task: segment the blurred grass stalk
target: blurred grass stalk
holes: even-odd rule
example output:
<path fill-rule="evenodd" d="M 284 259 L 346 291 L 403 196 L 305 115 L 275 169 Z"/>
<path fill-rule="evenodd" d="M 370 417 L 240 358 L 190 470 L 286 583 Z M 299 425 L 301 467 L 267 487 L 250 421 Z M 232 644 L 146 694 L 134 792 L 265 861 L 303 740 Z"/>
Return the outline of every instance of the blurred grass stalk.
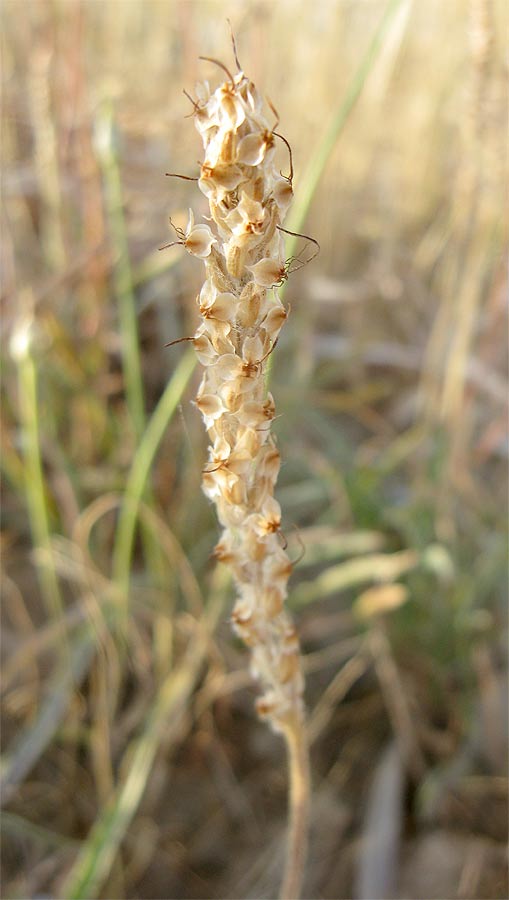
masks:
<path fill-rule="evenodd" d="M 361 95 L 367 79 L 383 47 L 388 30 L 396 15 L 403 5 L 409 6 L 412 0 L 389 0 L 377 28 L 361 61 L 350 82 L 326 131 L 300 180 L 288 217 L 286 226 L 290 231 L 301 233 L 305 225 L 314 198 L 331 156 L 355 106 Z M 298 321 L 293 331 L 300 343 L 299 352 L 294 355 L 297 373 L 301 379 L 306 376 L 309 365 L 305 348 L 310 328 L 309 322 L 311 306 L 301 303 L 297 311 Z M 295 255 L 300 238 L 296 236 L 288 236 L 286 243 L 288 257 Z M 279 291 L 280 296 L 284 297 L 287 281 Z M 269 360 L 269 375 L 272 366 Z"/>
<path fill-rule="evenodd" d="M 410 0 L 389 0 L 376 30 L 362 59 L 349 84 L 348 88 L 339 105 L 325 133 L 309 163 L 303 175 L 288 217 L 288 229 L 298 232 L 304 227 L 309 211 L 324 172 L 338 140 L 361 94 L 367 79 L 382 49 L 388 29 L 403 3 L 408 4 Z M 298 237 L 289 237 L 287 241 L 288 256 L 295 254 Z"/>
<path fill-rule="evenodd" d="M 40 239 L 44 257 L 50 271 L 58 272 L 65 268 L 66 258 L 63 224 L 62 184 L 59 163 L 58 142 L 59 138 L 52 107 L 52 99 L 50 90 L 52 57 L 46 48 L 36 44 L 29 59 L 29 89 L 27 93 L 33 124 L 34 146 L 34 164 L 41 201 L 41 216 Z"/>
<path fill-rule="evenodd" d="M 489 71 L 495 37 L 494 10 L 491 0 L 470 0 L 468 31 L 471 66 L 463 140 L 464 152 L 457 180 L 457 203 L 462 212 L 457 221 L 459 249 L 453 290 L 444 294 L 450 301 L 453 326 L 444 374 L 441 395 L 440 414 L 450 430 L 450 469 L 454 468 L 462 451 L 468 440 L 467 389 L 467 371 L 469 355 L 476 336 L 476 328 L 485 297 L 481 289 L 492 265 L 492 260 L 497 257 L 503 246 L 501 213 L 498 223 L 491 229 L 481 229 L 485 196 L 487 158 L 484 144 L 489 106 Z"/>
<path fill-rule="evenodd" d="M 137 449 L 143 440 L 146 424 L 145 404 L 135 291 L 129 251 L 121 177 L 118 161 L 113 108 L 110 102 L 104 102 L 99 111 L 95 125 L 95 146 L 103 178 L 106 207 L 114 259 L 113 263 L 114 283 L 118 306 L 124 381 L 127 405 Z M 131 538 L 126 540 L 126 527 L 124 523 L 120 537 L 120 551 L 115 551 L 116 570 L 121 572 L 119 584 L 122 590 L 121 602 L 127 620 L 129 605 L 129 573 L 132 557 L 136 512 L 135 507 Z M 154 575 L 158 584 L 165 585 L 165 568 L 162 553 L 151 532 L 141 523 L 141 530 L 148 570 Z M 155 498 L 148 480 L 148 471 L 144 471 L 141 496 L 150 508 L 155 509 Z"/>
<path fill-rule="evenodd" d="M 457 170 L 452 184 L 449 212 L 449 239 L 457 252 L 445 255 L 438 269 L 438 291 L 441 299 L 428 341 L 422 374 L 423 414 L 430 430 L 439 422 L 446 439 L 446 456 L 442 471 L 442 483 L 439 495 L 440 528 L 450 534 L 453 517 L 450 512 L 451 488 L 467 465 L 466 456 L 473 427 L 473 417 L 470 411 L 472 396 L 468 389 L 468 367 L 472 349 L 478 337 L 483 307 L 487 308 L 485 292 L 493 262 L 499 257 L 504 243 L 504 220 L 501 211 L 489 228 L 485 227 L 487 202 L 491 200 L 489 179 L 502 174 L 499 170 L 499 160 L 493 157 L 493 136 L 491 132 L 490 68 L 496 39 L 495 8 L 492 0 L 468 0 L 467 25 L 470 56 L 463 111 Z"/>
<path fill-rule="evenodd" d="M 113 576 L 127 597 L 129 588 L 130 563 L 135 533 L 136 524 L 140 503 L 146 490 L 147 482 L 159 445 L 179 403 L 196 366 L 194 351 L 190 350 L 180 361 L 147 425 L 137 450 L 128 476 L 123 500 L 119 516 L 113 556 Z"/>
<path fill-rule="evenodd" d="M 62 663 L 56 669 L 46 686 L 45 695 L 35 719 L 22 731 L 2 757 L 0 779 L 0 797 L 2 806 L 8 803 L 24 780 L 50 744 L 64 717 L 69 715 L 69 706 L 71 699 L 83 680 L 90 666 L 96 648 L 92 633 L 86 629 L 80 629 Z"/>
<path fill-rule="evenodd" d="M 21 433 L 22 454 L 24 465 L 24 488 L 33 546 L 46 552 L 47 562 L 37 566 L 37 575 L 49 618 L 60 620 L 63 615 L 63 603 L 57 576 L 53 563 L 50 530 L 50 521 L 41 454 L 40 441 L 39 405 L 37 368 L 31 352 L 33 317 L 28 310 L 33 302 L 30 296 L 27 305 L 28 309 L 19 319 L 11 339 L 10 349 L 17 369 L 19 414 Z"/>
<path fill-rule="evenodd" d="M 191 635 L 183 658 L 164 680 L 148 713 L 142 733 L 126 749 L 119 768 L 125 776 L 108 803 L 100 812 L 59 892 L 61 900 L 86 900 L 98 896 L 110 873 L 122 842 L 138 808 L 151 773 L 156 754 L 162 741 L 168 743 L 176 741 L 210 642 L 210 637 L 218 622 L 224 606 L 225 594 L 229 584 L 228 574 L 218 567 L 215 572 L 215 582 L 211 587 L 209 603 L 201 621 L 196 623 L 195 633 Z"/>
<path fill-rule="evenodd" d="M 115 292 L 117 297 L 122 351 L 123 368 L 127 405 L 136 438 L 141 439 L 145 425 L 145 407 L 135 293 L 134 293 L 126 225 L 124 214 L 124 202 L 118 160 L 113 109 L 110 103 L 104 102 L 98 114 L 95 126 L 95 146 L 103 177 L 107 213 L 110 229 L 113 252 L 113 265 Z"/>

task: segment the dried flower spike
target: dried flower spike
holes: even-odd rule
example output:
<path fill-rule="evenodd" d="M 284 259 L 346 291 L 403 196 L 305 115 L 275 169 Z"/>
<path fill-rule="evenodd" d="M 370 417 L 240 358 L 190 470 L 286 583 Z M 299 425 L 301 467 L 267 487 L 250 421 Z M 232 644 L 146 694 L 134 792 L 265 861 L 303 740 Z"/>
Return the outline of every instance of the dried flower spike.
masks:
<path fill-rule="evenodd" d="M 192 340 L 204 372 L 196 399 L 210 440 L 210 458 L 203 471 L 203 491 L 215 504 L 223 532 L 214 552 L 217 559 L 231 566 L 238 594 L 231 618 L 233 628 L 251 650 L 251 670 L 264 690 L 257 703 L 258 714 L 286 737 L 289 749 L 292 817 L 287 868 L 281 896 L 297 898 L 305 851 L 307 804 L 307 753 L 304 736 L 303 678 L 297 634 L 284 605 L 292 565 L 285 551 L 286 542 L 281 532 L 281 510 L 273 495 L 281 460 L 269 427 L 276 414 L 273 399 L 266 389 L 264 374 L 268 358 L 274 349 L 287 314 L 275 288 L 288 278 L 291 261 L 285 259 L 282 223 L 292 196 L 293 165 L 289 143 L 282 137 L 290 155 L 290 177 L 281 176 L 274 166 L 275 135 L 264 117 L 262 100 L 252 82 L 239 69 L 234 76 L 221 62 L 209 60 L 224 71 L 228 79 L 211 94 L 207 84 L 198 87 L 193 115 L 205 149 L 198 185 L 209 201 L 211 226 L 195 225 L 191 212 L 187 229 L 178 233 L 179 243 L 205 263 L 205 281 L 197 302 L 201 321 Z"/>

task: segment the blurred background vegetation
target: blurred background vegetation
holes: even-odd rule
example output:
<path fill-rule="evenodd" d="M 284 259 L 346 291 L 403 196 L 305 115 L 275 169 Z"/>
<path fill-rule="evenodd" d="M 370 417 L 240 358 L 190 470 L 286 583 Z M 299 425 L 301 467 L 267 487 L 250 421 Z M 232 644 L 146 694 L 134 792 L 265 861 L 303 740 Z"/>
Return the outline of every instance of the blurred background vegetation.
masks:
<path fill-rule="evenodd" d="M 181 225 L 191 205 L 198 218 L 206 214 L 205 199 L 193 184 L 164 177 L 167 171 L 195 175 L 202 148 L 184 94 L 205 77 L 217 84 L 218 71 L 199 54 L 232 62 L 227 16 L 231 19 L 243 68 L 281 113 L 280 129 L 293 147 L 296 199 L 287 227 L 311 233 L 321 244 L 321 256 L 285 286 L 291 316 L 272 361 L 271 384 L 279 416 L 274 426 L 284 463 L 278 488 L 291 554 L 306 550 L 293 575 L 290 599 L 305 652 L 314 788 L 313 827 L 305 897 L 506 898 L 506 545 L 507 399 L 504 187 L 507 173 L 505 106 L 507 7 L 503 0 L 297 0 L 218 2 L 137 0 L 6 2 L 2 4 L 3 110 L 3 392 L 2 415 L 3 881 L 5 897 L 118 898 L 272 897 L 277 892 L 285 825 L 284 747 L 255 716 L 246 654 L 227 626 L 233 587 L 209 556 L 217 536 L 216 517 L 199 489 L 206 444 L 200 417 L 191 403 L 199 380 L 192 353 L 162 345 L 194 330 L 202 266 L 178 249 L 157 252 L 169 238 L 168 215 Z"/>

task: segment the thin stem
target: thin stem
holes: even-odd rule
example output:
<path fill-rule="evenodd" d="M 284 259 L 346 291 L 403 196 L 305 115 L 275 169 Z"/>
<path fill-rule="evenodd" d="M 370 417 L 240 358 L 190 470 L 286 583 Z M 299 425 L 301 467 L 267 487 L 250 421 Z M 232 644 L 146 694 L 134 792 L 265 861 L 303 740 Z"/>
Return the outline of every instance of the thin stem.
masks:
<path fill-rule="evenodd" d="M 305 224 L 320 182 L 337 143 L 363 90 L 367 79 L 383 47 L 385 36 L 404 0 L 388 0 L 380 21 L 369 45 L 356 70 L 324 135 L 318 144 L 302 178 L 288 217 L 288 228 L 295 232 L 300 232 Z M 311 305 L 302 304 L 294 331 L 295 335 L 307 336 L 311 329 Z M 294 358 L 299 371 L 300 381 L 308 372 L 311 362 L 301 339 L 299 351 L 294 353 Z M 286 243 L 287 253 L 293 255 L 297 245 L 298 237 L 291 237 Z M 284 297 L 287 287 L 287 282 L 281 286 L 280 297 Z"/>
<path fill-rule="evenodd" d="M 303 720 L 301 716 L 290 723 L 284 733 L 287 745 L 289 776 L 289 809 L 286 866 L 280 892 L 280 900 L 299 900 L 307 854 L 310 805 L 310 776 L 308 743 Z"/>
<path fill-rule="evenodd" d="M 124 497 L 119 516 L 116 540 L 113 555 L 113 578 L 122 587 L 125 597 L 128 597 L 129 585 L 130 564 L 139 507 L 145 493 L 152 464 L 161 441 L 179 403 L 196 366 L 195 354 L 191 353 L 182 358 L 175 370 L 149 421 L 134 458 L 126 483 Z"/>
<path fill-rule="evenodd" d="M 137 450 L 143 439 L 146 423 L 146 416 L 136 300 L 130 257 L 122 183 L 115 136 L 115 121 L 111 104 L 105 103 L 99 113 L 96 125 L 97 134 L 96 139 L 97 154 L 102 170 L 106 208 L 114 256 L 113 277 L 118 307 L 119 323 L 122 351 L 122 361 L 127 407 Z M 164 584 L 165 574 L 164 562 L 156 541 L 146 528 L 142 526 L 142 539 L 148 568 L 154 575 L 158 583 Z M 144 485 L 143 499 L 154 509 L 155 501 L 152 488 L 148 480 Z M 123 578 L 123 587 L 127 589 L 129 578 Z M 128 609 L 129 598 L 126 594 L 125 601 L 125 613 Z M 132 561 L 129 555 L 128 564 Z"/>
<path fill-rule="evenodd" d="M 123 773 L 108 803 L 101 808 L 61 888 L 60 897 L 73 900 L 88 900 L 99 896 L 115 862 L 120 848 L 145 792 L 153 767 L 155 757 L 163 740 L 169 748 L 176 743 L 194 689 L 210 644 L 211 635 L 224 611 L 225 595 L 225 582 L 218 578 L 212 592 L 207 612 L 190 640 L 182 660 L 167 676 L 160 686 L 137 737 L 127 746 L 119 769 Z"/>
<path fill-rule="evenodd" d="M 323 173 L 335 147 L 337 140 L 341 134 L 357 101 L 361 94 L 368 76 L 383 46 L 383 41 L 388 28 L 401 5 L 402 0 L 388 0 L 379 24 L 365 53 L 351 81 L 327 130 L 317 148 L 302 179 L 301 185 L 288 216 L 289 228 L 297 232 L 303 227 Z M 287 242 L 287 251 L 292 254 L 296 244 L 296 239 Z"/>
<path fill-rule="evenodd" d="M 38 372 L 30 349 L 29 322 L 20 326 L 20 333 L 15 341 L 19 349 L 14 353 L 18 370 L 19 408 L 23 444 L 24 478 L 25 495 L 33 544 L 35 548 L 42 548 L 47 555 L 47 562 L 38 567 L 38 576 L 42 594 L 45 600 L 49 617 L 58 620 L 63 616 L 63 602 L 58 581 L 53 562 L 50 528 L 50 518 L 47 500 L 40 443 L 40 401 L 38 389 Z"/>
<path fill-rule="evenodd" d="M 107 211 L 115 260 L 113 271 L 115 291 L 117 297 L 123 359 L 123 371 L 125 382 L 127 405 L 137 441 L 141 438 L 145 425 L 145 405 L 138 330 L 138 320 L 131 268 L 126 225 L 124 214 L 124 201 L 115 139 L 113 111 L 110 104 L 104 104 L 100 112 L 97 123 L 98 136 L 96 141 L 99 161 L 102 169 Z"/>

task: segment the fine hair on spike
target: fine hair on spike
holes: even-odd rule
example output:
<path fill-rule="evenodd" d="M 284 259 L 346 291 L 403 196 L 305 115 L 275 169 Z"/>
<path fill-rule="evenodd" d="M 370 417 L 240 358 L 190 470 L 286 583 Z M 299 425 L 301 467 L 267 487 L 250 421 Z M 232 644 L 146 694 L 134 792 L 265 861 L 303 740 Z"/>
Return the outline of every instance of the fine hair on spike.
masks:
<path fill-rule="evenodd" d="M 304 557 L 306 552 L 306 548 L 303 541 L 298 528 L 294 523 L 293 527 L 295 531 L 296 536 L 301 548 L 301 551 L 298 557 L 294 560 L 292 562 L 293 567 L 299 564 Z"/>
<path fill-rule="evenodd" d="M 173 177 L 188 181 L 199 181 L 198 177 L 193 177 L 180 174 L 176 173 L 168 173 L 168 172 L 164 174 L 168 177 Z"/>
<path fill-rule="evenodd" d="M 278 339 L 277 337 L 267 353 L 259 360 L 258 361 L 258 365 L 265 361 L 272 353 L 275 349 L 278 343 L 279 339 L 279 336 Z"/>
<path fill-rule="evenodd" d="M 208 61 L 214 64 L 222 69 L 226 74 L 233 87 L 235 84 L 234 79 L 231 73 L 224 63 L 214 58 L 206 56 L 199 56 L 199 60 Z"/>
<path fill-rule="evenodd" d="M 178 237 L 178 240 L 167 243 L 157 249 L 160 251 L 178 245 L 185 245 L 185 234 L 182 228 L 175 225 L 170 216 L 169 221 L 171 226 L 174 230 Z"/>
<path fill-rule="evenodd" d="M 315 252 L 306 260 L 301 260 L 299 255 L 290 257 L 286 264 L 288 275 L 307 265 L 317 257 L 321 249 L 319 242 L 314 238 L 303 233 L 294 232 L 277 225 L 276 227 L 278 230 L 295 237 L 299 237 L 314 244 L 316 248 Z M 298 262 L 299 265 L 292 269 L 289 268 L 293 262 Z M 305 247 L 300 251 L 303 252 Z"/>
<path fill-rule="evenodd" d="M 240 72 L 243 70 L 239 61 L 234 33 L 231 21 L 228 17 L 227 19 L 228 25 L 229 25 L 234 59 L 237 67 L 237 71 Z"/>
<path fill-rule="evenodd" d="M 219 461 L 218 465 L 210 469 L 205 468 L 201 471 L 205 474 L 211 474 L 217 471 L 223 467 L 228 461 L 228 459 L 226 458 Z"/>
<path fill-rule="evenodd" d="M 281 529 L 278 529 L 277 533 L 281 540 L 281 545 L 283 550 L 286 551 L 288 547 L 288 541 L 285 535 Z"/>
<path fill-rule="evenodd" d="M 194 100 L 187 90 L 183 89 L 183 93 L 186 97 L 191 103 L 193 107 L 193 112 L 183 118 L 190 118 L 198 114 L 204 107 L 200 105 L 198 101 Z"/>
<path fill-rule="evenodd" d="M 194 344 L 195 338 L 196 337 L 192 337 L 188 336 L 190 337 L 182 337 L 178 339 L 174 340 L 163 345 L 166 348 L 184 342 L 193 342 Z"/>
<path fill-rule="evenodd" d="M 185 237 L 185 233 L 183 229 L 175 225 L 170 216 L 169 218 L 169 222 L 171 226 L 179 237 L 179 238 L 184 239 Z"/>
<path fill-rule="evenodd" d="M 289 157 L 290 172 L 288 176 L 283 176 L 282 172 L 279 173 L 289 182 L 290 186 L 292 185 L 294 172 L 293 165 L 293 159 L 291 146 L 287 139 L 280 133 L 273 130 L 272 133 L 273 135 L 283 141 L 287 148 L 288 149 Z"/>
<path fill-rule="evenodd" d="M 276 121 L 272 129 L 272 135 L 277 127 L 278 127 L 280 120 L 279 114 L 268 96 L 266 96 L 266 99 L 269 106 L 275 117 Z"/>
<path fill-rule="evenodd" d="M 276 131 L 280 121 L 279 113 L 278 112 L 268 96 L 265 97 L 269 106 L 274 115 L 276 120 L 270 133 L 273 136 L 277 137 L 284 142 L 288 150 L 289 156 L 290 172 L 288 176 L 283 176 L 282 172 L 279 173 L 289 182 L 290 186 L 292 185 L 294 172 L 293 165 L 293 159 L 291 147 L 289 142 L 283 135 Z"/>
<path fill-rule="evenodd" d="M 159 252 L 160 251 L 164 250 L 177 245 L 183 245 L 185 241 L 181 240 L 177 240 L 165 244 L 157 248 Z"/>

